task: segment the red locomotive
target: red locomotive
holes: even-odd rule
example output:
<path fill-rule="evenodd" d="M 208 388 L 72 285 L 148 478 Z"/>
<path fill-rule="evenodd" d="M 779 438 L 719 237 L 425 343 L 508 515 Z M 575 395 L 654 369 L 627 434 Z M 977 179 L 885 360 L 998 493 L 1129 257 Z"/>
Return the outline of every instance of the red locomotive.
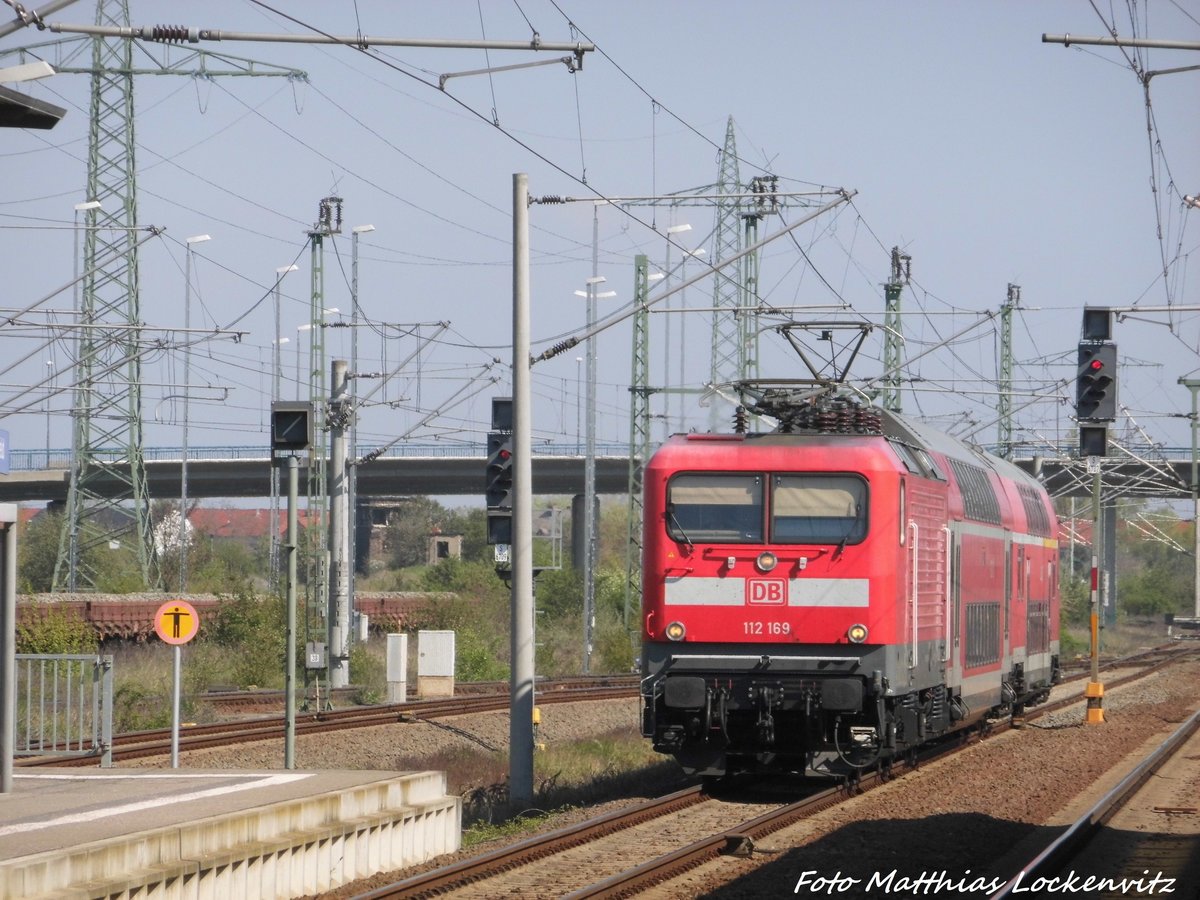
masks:
<path fill-rule="evenodd" d="M 770 412 L 781 424 L 772 434 L 677 434 L 659 449 L 645 467 L 643 566 L 643 732 L 660 752 L 674 755 L 687 772 L 716 777 L 739 771 L 781 771 L 844 777 L 912 750 L 936 735 L 1042 701 L 1059 677 L 1057 527 L 1052 502 L 1037 481 L 1012 465 L 924 425 L 844 397 L 774 388 L 764 393 L 754 412 Z"/>

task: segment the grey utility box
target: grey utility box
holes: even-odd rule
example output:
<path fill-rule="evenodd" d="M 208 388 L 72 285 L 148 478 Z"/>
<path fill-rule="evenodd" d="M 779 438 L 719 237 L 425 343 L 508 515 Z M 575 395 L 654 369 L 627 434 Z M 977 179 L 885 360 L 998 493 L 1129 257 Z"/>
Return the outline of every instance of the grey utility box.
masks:
<path fill-rule="evenodd" d="M 435 697 L 452 697 L 454 693 L 455 653 L 455 632 L 447 630 L 423 630 L 418 632 L 418 660 L 417 687 L 418 695 L 423 699 Z"/>

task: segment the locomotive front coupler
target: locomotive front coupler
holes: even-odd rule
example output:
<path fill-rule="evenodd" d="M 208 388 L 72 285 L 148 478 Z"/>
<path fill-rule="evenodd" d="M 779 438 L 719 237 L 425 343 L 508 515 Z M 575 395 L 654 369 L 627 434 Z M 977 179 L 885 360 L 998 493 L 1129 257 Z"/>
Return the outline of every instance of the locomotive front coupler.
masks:
<path fill-rule="evenodd" d="M 775 744 L 775 724 L 772 712 L 775 705 L 783 702 L 784 692 L 782 685 L 771 686 L 767 685 L 755 685 L 751 688 L 754 703 L 758 711 L 758 716 L 755 727 L 759 743 L 769 747 Z"/>

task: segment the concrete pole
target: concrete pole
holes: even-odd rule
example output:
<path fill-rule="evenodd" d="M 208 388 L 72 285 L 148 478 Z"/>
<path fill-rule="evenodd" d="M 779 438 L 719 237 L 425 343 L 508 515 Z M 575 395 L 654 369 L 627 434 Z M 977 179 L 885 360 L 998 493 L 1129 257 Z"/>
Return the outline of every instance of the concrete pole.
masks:
<path fill-rule="evenodd" d="M 1191 396 L 1191 487 L 1194 523 L 1194 616 L 1200 619 L 1200 479 L 1197 436 L 1198 416 L 1198 407 L 1197 392 L 1200 387 L 1200 380 L 1180 378 L 1177 382 L 1189 388 Z"/>
<path fill-rule="evenodd" d="M 331 367 L 332 390 L 328 420 L 330 428 L 330 463 L 328 473 L 328 493 L 330 500 L 328 547 L 330 558 L 329 578 L 328 643 L 329 684 L 332 689 L 349 686 L 349 559 L 347 448 L 349 416 L 347 366 L 346 360 L 333 360 Z"/>
<path fill-rule="evenodd" d="M 297 583 L 298 531 L 298 504 L 299 460 L 294 454 L 287 459 L 288 475 L 287 521 L 286 551 L 287 555 L 286 598 L 285 720 L 285 769 L 295 769 L 295 745 L 296 703 L 295 691 L 296 669 Z"/>
<path fill-rule="evenodd" d="M 1104 690 L 1099 678 L 1099 638 L 1101 573 L 1100 569 L 1102 528 L 1101 502 L 1102 480 L 1101 470 L 1097 468 L 1093 479 L 1092 506 L 1093 521 L 1090 620 L 1090 682 L 1085 686 L 1086 708 L 1085 723 L 1090 724 L 1100 724 L 1104 723 L 1103 696 Z"/>
<path fill-rule="evenodd" d="M 16 505 L 4 504 L 0 506 L 0 529 L 3 533 L 3 544 L 0 553 L 0 676 L 0 738 L 0 794 L 11 793 L 13 784 L 13 756 L 15 747 L 16 655 Z"/>
<path fill-rule="evenodd" d="M 528 175 L 516 172 L 513 176 L 513 471 L 514 484 L 511 559 L 510 801 L 515 809 L 527 809 L 533 804 L 533 750 L 534 678 L 532 529 L 530 371 L 530 292 L 528 226 Z"/>
<path fill-rule="evenodd" d="M 189 535 L 188 526 L 188 478 L 191 380 L 190 375 L 191 347 L 191 276 L 192 244 L 210 241 L 210 235 L 204 234 L 185 238 L 185 314 L 184 337 L 184 381 L 181 468 L 181 479 L 179 525 L 179 589 L 182 594 L 187 592 Z"/>
<path fill-rule="evenodd" d="M 592 334 L 596 321 L 596 300 L 597 286 L 601 279 L 598 272 L 598 203 L 593 206 L 592 276 L 587 283 L 586 316 L 588 335 L 586 342 L 586 375 L 587 379 L 584 488 L 583 635 L 582 674 L 590 674 L 595 616 L 595 590 L 597 559 L 595 468 L 596 464 L 596 337 Z"/>

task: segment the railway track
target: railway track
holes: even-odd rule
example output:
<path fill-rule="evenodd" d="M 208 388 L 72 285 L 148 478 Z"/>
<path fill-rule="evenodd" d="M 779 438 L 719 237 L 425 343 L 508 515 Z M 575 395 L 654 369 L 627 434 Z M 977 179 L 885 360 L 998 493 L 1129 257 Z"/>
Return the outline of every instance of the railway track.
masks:
<path fill-rule="evenodd" d="M 427 896 L 478 897 L 511 896 L 589 898 L 629 897 L 652 886 L 674 878 L 722 854 L 750 854 L 757 840 L 843 800 L 848 796 L 874 788 L 904 770 L 959 751 L 977 740 L 977 735 L 964 733 L 881 772 L 865 773 L 859 783 L 829 787 L 786 802 L 740 803 L 712 796 L 698 786 L 449 866 L 400 881 L 359 896 L 359 900 Z M 1139 654 L 1139 661 L 1119 660 L 1122 668 L 1137 664 L 1143 669 L 1105 683 L 1107 689 L 1119 688 L 1192 654 L 1183 649 L 1174 652 Z M 1024 723 L 1080 702 L 1080 696 L 1073 694 L 1029 711 Z M 1011 726 L 1007 722 L 992 724 L 988 733 L 999 734 Z"/>
<path fill-rule="evenodd" d="M 443 718 L 467 714 L 508 710 L 510 699 L 508 694 L 496 692 L 484 695 L 340 709 L 296 714 L 296 736 L 357 728 Z M 286 723 L 281 715 L 202 725 L 190 725 L 180 729 L 180 751 L 196 750 L 264 740 L 284 739 Z M 538 689 L 537 704 L 544 705 L 557 703 L 629 698 L 637 695 L 636 679 L 624 679 L 611 684 L 587 685 L 580 681 L 551 689 Z M 116 762 L 171 753 L 170 728 L 116 735 L 113 739 L 113 758 Z M 25 757 L 15 762 L 22 767 L 65 767 L 94 764 L 94 756 Z"/>
<path fill-rule="evenodd" d="M 1013 896 L 1105 891 L 1122 895 L 1157 893 L 1190 896 L 1185 886 L 1195 889 L 1200 882 L 1200 859 L 1195 852 L 1200 840 L 1200 815 L 1194 787 L 1200 783 L 1200 714 L 1198 710 L 1117 785 L 1056 838 L 1020 865 L 1005 886 L 991 895 L 992 900 L 1005 900 Z M 1181 797 L 1190 799 L 1190 805 L 1179 805 Z"/>
<path fill-rule="evenodd" d="M 212 690 L 196 696 L 198 701 L 211 707 L 220 715 L 244 714 L 248 711 L 260 712 L 282 710 L 285 702 L 285 693 L 281 690 Z M 623 687 L 634 688 L 640 683 L 637 675 L 603 675 L 599 676 L 572 676 L 541 681 L 537 685 L 538 695 L 566 690 L 595 687 Z M 469 696 L 501 694 L 509 690 L 508 681 L 458 682 L 455 687 L 457 696 Z M 335 688 L 322 694 L 320 701 L 315 694 L 304 698 L 315 706 L 327 701 L 337 705 L 352 703 L 360 687 Z"/>

